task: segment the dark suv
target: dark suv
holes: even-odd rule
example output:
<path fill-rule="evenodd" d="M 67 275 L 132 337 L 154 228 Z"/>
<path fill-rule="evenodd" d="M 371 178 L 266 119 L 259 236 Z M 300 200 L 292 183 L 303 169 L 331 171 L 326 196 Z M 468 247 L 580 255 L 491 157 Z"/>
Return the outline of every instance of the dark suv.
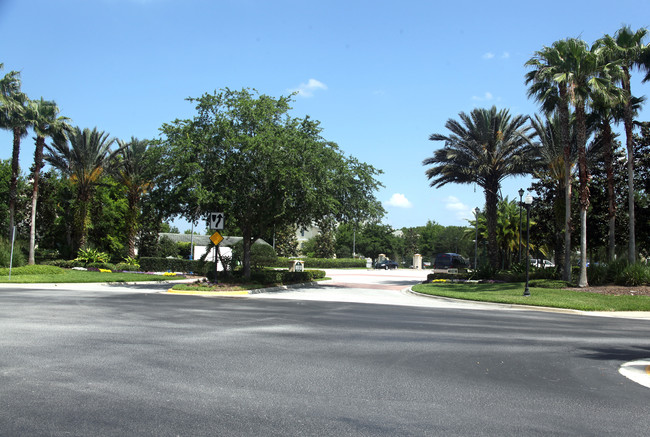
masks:
<path fill-rule="evenodd" d="M 469 262 L 463 257 L 459 254 L 453 253 L 442 253 L 436 255 L 433 265 L 433 269 L 448 269 L 452 268 L 463 269 L 469 267 Z"/>

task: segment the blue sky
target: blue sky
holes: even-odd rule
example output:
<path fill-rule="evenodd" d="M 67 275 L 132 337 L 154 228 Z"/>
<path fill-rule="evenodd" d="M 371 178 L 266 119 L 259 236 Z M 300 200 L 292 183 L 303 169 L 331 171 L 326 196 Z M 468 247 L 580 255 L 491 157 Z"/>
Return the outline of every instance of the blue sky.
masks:
<path fill-rule="evenodd" d="M 321 122 L 324 137 L 339 144 L 343 151 L 384 171 L 380 178 L 385 187 L 376 194 L 388 212 L 384 222 L 396 228 L 423 225 L 430 219 L 444 225 L 466 225 L 472 209 L 485 203 L 481 188 L 471 185 L 449 185 L 439 189 L 430 188 L 421 162 L 443 144 L 428 141 L 430 133 L 446 133 L 445 120 L 478 107 L 508 108 L 513 114 L 534 114 L 538 105 L 526 98 L 524 62 L 545 45 L 566 37 L 580 37 L 589 43 L 627 23 L 635 29 L 650 26 L 650 3 L 639 1 L 552 1 L 540 2 L 505 1 L 383 1 L 139 0 L 0 0 L 0 59 L 6 70 L 20 70 L 24 89 L 30 98 L 55 99 L 63 114 L 79 127 L 97 127 L 120 139 L 157 137 L 162 123 L 193 116 L 193 107 L 183 99 L 226 87 L 236 89 L 250 87 L 275 97 L 297 91 L 292 113 L 295 117 L 307 114 Z M 503 183 L 502 194 L 514 198 L 518 189 L 529 185 L 529 179 L 513 178 Z M 21 169 L 27 171 L 33 159 L 33 141 L 30 134 L 21 147 Z M 11 136 L 0 131 L 0 159 L 11 158 Z M 635 95 L 649 94 L 650 84 L 632 83 Z M 639 118 L 649 120 L 647 109 Z"/>

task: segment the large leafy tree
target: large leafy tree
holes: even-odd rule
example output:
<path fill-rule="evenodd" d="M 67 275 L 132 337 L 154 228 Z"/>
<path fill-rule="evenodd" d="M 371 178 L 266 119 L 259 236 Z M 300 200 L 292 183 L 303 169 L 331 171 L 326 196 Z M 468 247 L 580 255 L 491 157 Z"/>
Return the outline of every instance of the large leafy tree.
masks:
<path fill-rule="evenodd" d="M 18 180 L 20 171 L 19 166 L 19 156 L 21 139 L 27 135 L 28 128 L 30 127 L 29 121 L 26 115 L 28 98 L 21 90 L 20 74 L 15 71 L 11 71 L 0 80 L 0 128 L 11 131 L 13 135 L 12 164 L 12 171 L 10 183 L 9 198 L 9 226 L 8 233 L 10 237 L 13 231 L 15 223 L 17 192 Z"/>
<path fill-rule="evenodd" d="M 140 204 L 142 196 L 151 188 L 154 176 L 152 165 L 149 160 L 148 150 L 151 142 L 147 140 L 142 140 L 132 137 L 130 141 L 126 143 L 118 140 L 120 146 L 117 156 L 117 161 L 113 172 L 115 179 L 125 187 L 128 204 L 128 208 L 125 219 L 126 233 L 128 248 L 127 252 L 129 257 L 135 257 L 136 236 L 138 228 L 138 219 L 140 212 Z"/>
<path fill-rule="evenodd" d="M 636 112 L 635 101 L 631 91 L 631 70 L 635 67 L 643 67 L 650 72 L 650 67 L 643 64 L 643 59 L 650 50 L 643 41 L 649 30 L 644 28 L 634 31 L 628 26 L 623 26 L 612 36 L 606 35 L 595 44 L 604 48 L 607 59 L 616 63 L 621 68 L 621 74 L 616 77 L 622 89 L 624 98 L 623 105 L 623 119 L 626 138 L 627 157 L 628 191 L 629 234 L 628 247 L 628 259 L 633 263 L 636 259 L 635 214 L 634 203 L 634 140 L 633 136 L 634 118 Z"/>
<path fill-rule="evenodd" d="M 112 151 L 111 147 L 114 141 L 107 133 L 93 129 L 74 127 L 63 136 L 57 136 L 51 145 L 44 145 L 48 151 L 45 158 L 54 167 L 67 176 L 76 187 L 76 196 L 77 204 L 75 226 L 75 250 L 84 247 L 86 243 L 88 221 L 88 209 L 94 188 L 99 182 L 102 175 L 116 155 L 117 151 Z"/>
<path fill-rule="evenodd" d="M 444 146 L 434 152 L 433 156 L 424 160 L 423 165 L 432 167 L 426 170 L 426 175 L 431 181 L 430 185 L 437 188 L 450 183 L 470 184 L 475 183 L 483 188 L 486 201 L 485 205 L 488 231 L 488 253 L 490 264 L 497 269 L 499 265 L 497 238 L 497 206 L 502 180 L 509 176 L 528 174 L 533 167 L 536 159 L 530 135 L 530 127 L 526 122 L 528 117 L 520 115 L 512 117 L 508 110 L 493 107 L 489 109 L 476 108 L 469 115 L 463 112 L 459 114 L 460 121 L 449 119 L 444 126 L 450 131 L 449 135 L 431 134 L 430 141 L 444 141 Z"/>
<path fill-rule="evenodd" d="M 30 101 L 28 107 L 27 116 L 36 136 L 36 143 L 32 176 L 32 203 L 30 223 L 30 232 L 29 255 L 28 263 L 31 265 L 35 264 L 35 246 L 37 205 L 39 190 L 39 179 L 43 163 L 43 154 L 46 138 L 63 135 L 65 130 L 69 129 L 68 121 L 67 117 L 59 116 L 59 109 L 54 101 L 47 101 L 42 98 L 40 100 Z"/>
<path fill-rule="evenodd" d="M 191 119 L 174 121 L 161 127 L 163 135 L 160 178 L 156 183 L 158 190 L 163 191 L 171 202 L 168 212 L 182 215 L 191 220 L 210 211 L 224 211 L 228 221 L 241 230 L 243 238 L 243 261 L 244 275 L 250 277 L 250 249 L 253 242 L 273 229 L 293 225 L 306 227 L 327 216 L 337 220 L 352 216 L 367 205 L 377 205 L 373 192 L 380 183 L 373 177 L 379 172 L 370 166 L 354 166 L 350 158 L 345 157 L 336 145 L 321 138 L 319 123 L 309 118 L 294 118 L 289 115 L 291 97 L 275 98 L 246 89 L 239 91 L 227 89 L 188 100 L 195 102 L 197 114 Z M 355 186 L 358 197 L 350 200 L 340 187 L 345 182 L 345 186 Z"/>

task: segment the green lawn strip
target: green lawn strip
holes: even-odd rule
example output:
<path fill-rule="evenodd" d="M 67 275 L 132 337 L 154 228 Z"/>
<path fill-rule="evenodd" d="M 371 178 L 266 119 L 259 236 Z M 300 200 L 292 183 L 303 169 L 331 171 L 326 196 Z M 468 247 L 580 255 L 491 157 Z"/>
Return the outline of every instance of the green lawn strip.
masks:
<path fill-rule="evenodd" d="M 114 273 L 110 273 L 61 269 L 62 272 L 45 274 L 14 274 L 12 271 L 11 281 L 5 272 L 0 272 L 0 283 L 83 283 L 128 282 L 157 281 L 164 281 L 184 279 L 184 276 L 170 276 L 154 275 L 135 273 L 124 273 L 118 272 Z"/>
<path fill-rule="evenodd" d="M 440 283 L 438 284 L 419 284 L 414 286 L 413 290 L 421 293 L 453 298 L 476 301 L 549 307 L 581 310 L 586 311 L 650 311 L 650 296 L 618 296 L 562 289 L 530 288 L 531 296 L 523 297 L 524 283 L 469 284 L 465 283 Z"/>

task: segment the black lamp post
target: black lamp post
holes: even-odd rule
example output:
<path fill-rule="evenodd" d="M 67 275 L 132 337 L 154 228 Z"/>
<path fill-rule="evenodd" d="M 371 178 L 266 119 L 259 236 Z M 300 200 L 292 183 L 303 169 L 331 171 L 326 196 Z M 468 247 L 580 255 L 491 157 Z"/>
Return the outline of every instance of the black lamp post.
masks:
<path fill-rule="evenodd" d="M 518 191 L 519 197 L 520 195 L 519 210 L 520 221 L 519 226 L 519 251 L 518 262 L 521 263 L 521 243 L 522 223 L 522 199 L 524 192 L 524 190 L 520 188 Z"/>
<path fill-rule="evenodd" d="M 528 258 L 529 248 L 530 221 L 530 209 L 533 199 L 531 195 L 527 194 L 524 201 L 527 213 L 527 229 L 526 250 L 526 280 L 525 289 L 523 295 L 526 296 L 530 296 L 529 285 L 529 274 L 530 262 Z"/>
<path fill-rule="evenodd" d="M 475 214 L 475 221 L 476 219 L 475 226 L 476 233 L 475 244 L 475 255 L 474 270 L 477 270 L 477 266 L 478 246 L 478 217 L 480 210 L 477 206 L 474 210 Z"/>

